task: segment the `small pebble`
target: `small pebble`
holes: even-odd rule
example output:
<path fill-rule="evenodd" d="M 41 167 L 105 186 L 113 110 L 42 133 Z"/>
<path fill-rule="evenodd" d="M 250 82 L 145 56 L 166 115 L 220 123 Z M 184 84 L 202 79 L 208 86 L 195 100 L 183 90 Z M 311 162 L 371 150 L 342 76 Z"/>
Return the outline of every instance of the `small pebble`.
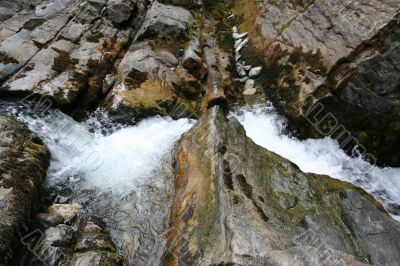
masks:
<path fill-rule="evenodd" d="M 247 72 L 251 70 L 253 67 L 251 65 L 247 65 L 243 67 Z"/>
<path fill-rule="evenodd" d="M 252 79 L 248 79 L 245 84 L 244 87 L 245 90 L 244 90 L 243 94 L 246 95 L 252 95 L 256 93 L 256 89 L 254 88 L 255 84 L 255 81 Z"/>
<path fill-rule="evenodd" d="M 232 30 L 234 34 L 238 34 L 238 29 L 235 25 L 232 29 Z"/>
<path fill-rule="evenodd" d="M 239 80 L 238 78 L 239 82 L 244 84 L 249 78 L 250 77 L 245 76 L 247 77 L 244 77 L 240 79 Z"/>
<path fill-rule="evenodd" d="M 238 72 L 239 76 L 243 77 L 247 76 L 247 72 L 242 68 L 237 70 L 239 71 Z"/>
<path fill-rule="evenodd" d="M 259 76 L 262 70 L 262 67 L 255 67 L 251 69 L 249 73 L 249 75 L 251 78 L 255 78 L 255 77 Z"/>
<path fill-rule="evenodd" d="M 241 45 L 241 43 L 245 40 L 240 39 L 236 41 L 235 42 L 234 47 L 235 49 Z"/>
<path fill-rule="evenodd" d="M 237 40 L 242 39 L 247 36 L 248 33 L 246 32 L 247 33 L 237 34 L 233 34 L 233 38 Z"/>
<path fill-rule="evenodd" d="M 235 53 L 235 59 L 237 63 L 241 58 L 243 56 L 239 53 Z"/>
<path fill-rule="evenodd" d="M 235 48 L 235 52 L 240 52 L 240 51 L 249 41 L 249 40 L 247 37 L 244 41 L 243 40 L 239 46 Z"/>

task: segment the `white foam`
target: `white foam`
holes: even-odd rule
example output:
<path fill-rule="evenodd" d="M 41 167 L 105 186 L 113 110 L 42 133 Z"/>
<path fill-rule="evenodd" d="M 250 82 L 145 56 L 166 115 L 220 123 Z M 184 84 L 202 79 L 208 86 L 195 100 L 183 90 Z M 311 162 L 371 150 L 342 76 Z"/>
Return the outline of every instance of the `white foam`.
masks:
<path fill-rule="evenodd" d="M 101 134 L 102 129 L 98 124 L 93 127 L 97 131 L 93 133 L 89 132 L 90 123 L 79 123 L 57 110 L 52 110 L 48 115 L 37 117 L 19 114 L 19 118 L 41 137 L 48 147 L 52 155 L 52 159 L 48 174 L 47 181 L 50 186 L 65 182 L 80 182 L 84 188 L 91 189 L 95 188 L 105 190 L 110 189 L 114 192 L 123 192 L 131 190 L 135 186 L 135 182 L 142 182 L 151 177 L 162 165 L 163 159 L 172 151 L 175 144 L 182 134 L 193 126 L 194 121 L 187 119 L 174 120 L 170 118 L 156 117 L 145 120 L 134 126 L 122 128 L 116 126 L 118 130 L 107 136 Z"/>
<path fill-rule="evenodd" d="M 381 168 L 370 164 L 360 158 L 353 158 L 349 156 L 342 150 L 341 150 L 337 141 L 327 137 L 323 139 L 310 139 L 302 141 L 284 134 L 285 120 L 278 116 L 272 107 L 259 107 L 252 110 L 246 109 L 242 109 L 232 116 L 236 117 L 243 125 L 248 136 L 259 145 L 264 147 L 288 159 L 298 165 L 302 171 L 319 174 L 328 175 L 337 179 L 350 182 L 361 187 L 374 196 L 389 210 L 389 204 L 400 204 L 400 168 Z M 400 220 L 398 215 L 396 219 Z"/>

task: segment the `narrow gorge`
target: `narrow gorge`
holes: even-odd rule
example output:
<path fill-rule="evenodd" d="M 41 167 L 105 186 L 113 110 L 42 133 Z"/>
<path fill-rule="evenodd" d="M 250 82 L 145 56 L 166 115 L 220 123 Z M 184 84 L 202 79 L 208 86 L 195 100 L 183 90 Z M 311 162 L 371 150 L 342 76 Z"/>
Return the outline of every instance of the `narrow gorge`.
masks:
<path fill-rule="evenodd" d="M 31 266 L 242 265 L 333 265 L 400 265 L 400 0 L 302 0 L 296 1 L 270 0 L 0 0 L 0 266 L 26 265 Z"/>

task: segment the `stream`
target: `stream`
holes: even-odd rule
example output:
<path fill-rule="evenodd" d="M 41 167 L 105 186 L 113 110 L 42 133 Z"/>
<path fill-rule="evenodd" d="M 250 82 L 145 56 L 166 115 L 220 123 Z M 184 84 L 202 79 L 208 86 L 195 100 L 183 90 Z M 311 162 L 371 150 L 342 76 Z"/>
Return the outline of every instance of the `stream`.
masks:
<path fill-rule="evenodd" d="M 13 115 L 23 122 L 44 141 L 51 153 L 51 163 L 47 177 L 47 187 L 56 194 L 82 204 L 84 214 L 95 214 L 104 220 L 110 229 L 115 242 L 124 256 L 127 264 L 145 265 L 152 259 L 159 257 L 164 243 L 160 243 L 168 218 L 168 210 L 173 198 L 173 156 L 174 148 L 181 135 L 192 127 L 196 121 L 188 119 L 175 120 L 165 117 L 155 117 L 147 119 L 133 126 L 124 126 L 112 122 L 105 111 L 98 110 L 81 123 L 77 122 L 57 109 L 40 109 L 29 103 L 4 101 L 0 100 L 0 114 Z M 252 108 L 241 108 L 229 116 L 238 119 L 254 142 L 290 160 L 299 166 L 302 171 L 326 175 L 349 182 L 361 187 L 373 195 L 395 219 L 400 220 L 400 168 L 381 168 L 370 164 L 360 158 L 352 158 L 342 151 L 336 141 L 331 138 L 299 140 L 285 133 L 285 119 L 277 114 L 271 105 Z"/>

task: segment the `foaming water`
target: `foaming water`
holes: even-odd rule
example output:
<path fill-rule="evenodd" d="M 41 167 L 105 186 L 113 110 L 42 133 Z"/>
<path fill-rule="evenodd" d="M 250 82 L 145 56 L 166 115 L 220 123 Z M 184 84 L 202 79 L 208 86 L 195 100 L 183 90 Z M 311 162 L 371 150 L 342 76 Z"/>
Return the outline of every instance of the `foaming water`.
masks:
<path fill-rule="evenodd" d="M 386 209 L 395 219 L 400 220 L 400 168 L 382 168 L 372 165 L 358 157 L 354 158 L 347 155 L 340 147 L 337 141 L 328 137 L 321 139 L 310 139 L 301 141 L 284 133 L 286 124 L 284 119 L 277 114 L 272 106 L 259 106 L 252 109 L 242 109 L 231 115 L 239 120 L 244 127 L 248 136 L 256 143 L 261 146 L 284 157 L 298 165 L 302 171 L 324 175 L 328 175 L 334 178 L 352 183 L 362 188 L 374 196 Z"/>
<path fill-rule="evenodd" d="M 96 112 L 83 123 L 79 123 L 58 110 L 50 109 L 35 108 L 34 104 L 6 102 L 0 100 L 0 113 L 12 115 L 27 125 L 30 129 L 41 137 L 51 153 L 51 162 L 47 176 L 47 186 L 58 194 L 82 205 L 82 215 L 95 215 L 103 219 L 111 230 L 114 240 L 125 258 L 126 265 L 146 265 L 150 259 L 155 259 L 154 250 L 162 250 L 158 247 L 163 244 L 160 235 L 165 231 L 169 205 L 172 199 L 173 179 L 172 158 L 174 146 L 182 134 L 193 126 L 195 121 L 187 119 L 174 120 L 170 118 L 160 117 L 154 117 L 143 121 L 134 126 L 124 126 L 112 123 L 107 114 L 100 110 Z"/>
<path fill-rule="evenodd" d="M 84 123 L 79 123 L 68 116 L 57 110 L 38 111 L 29 109 L 21 105 L 17 106 L 13 104 L 6 105 L 2 104 L 3 112 L 14 115 L 34 132 L 40 136 L 49 149 L 52 157 L 51 165 L 47 175 L 50 186 L 62 182 L 78 182 L 87 188 L 111 189 L 115 192 L 134 187 L 134 181 L 142 180 L 150 177 L 162 164 L 163 159 L 170 153 L 175 143 L 185 131 L 189 130 L 195 122 L 188 119 L 174 120 L 170 118 L 156 117 L 145 120 L 134 126 L 126 127 L 119 125 L 112 127 L 106 125 L 107 116 L 102 114 L 103 126 L 99 122 L 95 123 L 95 118 L 91 117 Z M 105 131 L 109 135 L 104 135 Z"/>

